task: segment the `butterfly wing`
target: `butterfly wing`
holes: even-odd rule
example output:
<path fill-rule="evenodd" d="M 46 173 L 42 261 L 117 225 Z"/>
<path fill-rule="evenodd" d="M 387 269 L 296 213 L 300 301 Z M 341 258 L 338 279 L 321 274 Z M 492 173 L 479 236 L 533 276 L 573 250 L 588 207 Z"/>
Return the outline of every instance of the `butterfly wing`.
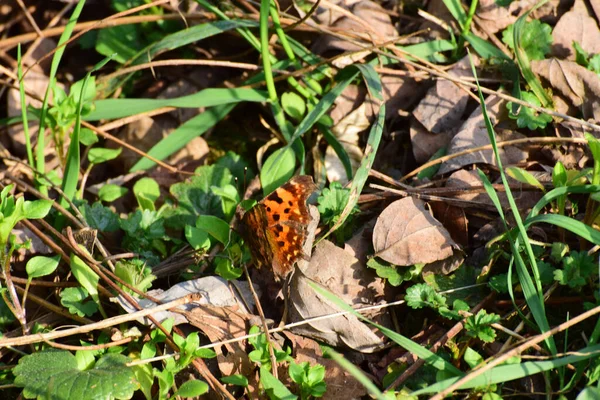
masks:
<path fill-rule="evenodd" d="M 276 278 L 284 278 L 292 269 L 294 263 L 304 256 L 302 249 L 307 236 L 307 227 L 311 219 L 309 209 L 305 202 L 316 188 L 311 176 L 297 176 L 271 193 L 244 215 L 243 221 L 246 227 L 261 227 L 249 233 L 248 238 L 253 256 L 261 262 L 267 265 L 271 264 Z"/>
<path fill-rule="evenodd" d="M 309 209 L 306 202 L 316 187 L 311 176 L 297 176 L 267 196 L 261 203 L 264 208 L 267 219 L 267 228 L 266 235 L 273 251 L 272 263 L 274 272 L 277 277 L 283 278 L 291 271 L 294 263 L 304 256 L 302 249 L 307 236 L 307 227 L 311 219 Z"/>

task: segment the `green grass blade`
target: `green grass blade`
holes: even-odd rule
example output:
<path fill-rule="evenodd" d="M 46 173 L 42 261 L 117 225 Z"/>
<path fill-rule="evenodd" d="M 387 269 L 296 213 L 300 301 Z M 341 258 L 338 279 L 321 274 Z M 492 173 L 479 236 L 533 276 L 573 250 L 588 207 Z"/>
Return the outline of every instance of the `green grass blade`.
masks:
<path fill-rule="evenodd" d="M 19 82 L 20 97 L 21 111 L 21 117 L 25 139 L 26 144 L 26 148 L 28 159 L 29 164 L 31 168 L 35 168 L 34 160 L 33 155 L 33 149 L 31 143 L 31 139 L 29 129 L 27 111 L 27 106 L 25 94 L 25 88 L 23 80 L 23 74 L 21 54 L 21 46 L 19 43 L 17 50 L 17 74 Z"/>
<path fill-rule="evenodd" d="M 399 334 L 389 329 L 370 320 L 359 313 L 341 299 L 323 287 L 313 282 L 309 281 L 308 283 L 315 292 L 329 300 L 342 310 L 352 314 L 361 320 L 374 326 L 381 330 L 386 336 L 397 344 L 411 353 L 422 359 L 428 364 L 441 371 L 445 371 L 460 376 L 464 375 L 460 370 L 446 360 L 410 339 Z"/>
<path fill-rule="evenodd" d="M 149 155 L 159 160 L 163 160 L 187 145 L 187 143 L 196 137 L 200 136 L 215 125 L 227 115 L 235 106 L 235 104 L 229 104 L 212 107 L 207 109 L 202 113 L 188 120 L 167 136 L 152 147 L 148 152 Z M 131 167 L 130 172 L 149 169 L 155 165 L 153 161 L 143 156 L 136 164 Z"/>
<path fill-rule="evenodd" d="M 356 65 L 363 77 L 370 95 L 373 100 L 380 105 L 376 119 L 371 127 L 362 161 L 352 181 L 349 199 L 344 209 L 335 224 L 331 227 L 326 236 L 340 227 L 345 221 L 352 211 L 356 204 L 369 175 L 382 135 L 384 126 L 386 110 L 382 91 L 381 82 L 377 73 L 371 65 Z"/>
<path fill-rule="evenodd" d="M 382 400 L 389 400 L 377 387 L 371 380 L 371 379 L 364 374 L 360 368 L 350 362 L 342 355 L 330 348 L 328 348 L 324 351 L 324 355 L 332 359 L 338 363 L 341 367 L 349 373 L 360 383 L 366 388 L 370 395 L 377 399 Z"/>
<path fill-rule="evenodd" d="M 517 273 L 524 292 L 527 303 L 538 326 L 541 332 L 547 332 L 550 328 L 545 311 L 542 286 L 535 256 L 527 235 L 526 229 L 520 216 L 519 209 L 516 204 L 506 177 L 498 149 L 494 131 L 485 106 L 485 102 L 477 77 L 477 72 L 471 59 L 471 66 L 473 75 L 476 81 L 482 112 L 490 141 L 493 147 L 495 159 L 499 169 L 502 182 L 505 189 L 506 195 L 518 229 L 518 238 L 513 241 L 512 235 L 508 235 L 509 240 L 516 263 Z M 523 242 L 530 266 L 535 280 L 532 279 L 519 251 L 519 239 Z M 545 341 L 550 351 L 554 354 L 557 352 L 554 340 L 551 336 Z M 505 229 L 508 231 L 504 218 Z"/>
<path fill-rule="evenodd" d="M 149 62 L 158 55 L 164 52 L 173 50 L 187 45 L 219 34 L 230 30 L 257 26 L 257 22 L 242 20 L 225 20 L 223 21 L 214 21 L 194 26 L 168 35 L 156 42 L 148 46 L 133 57 L 129 64 L 134 65 Z M 133 75 L 127 74 L 99 84 L 98 91 L 102 93 L 102 97 L 108 97 L 108 95 L 121 86 Z"/>
<path fill-rule="evenodd" d="M 69 208 L 69 202 L 66 200 L 73 200 L 76 192 L 79 175 L 80 159 L 80 148 L 79 135 L 81 127 L 81 113 L 85 97 L 85 90 L 91 75 L 111 60 L 111 58 L 107 57 L 86 74 L 81 88 L 81 92 L 77 106 L 76 118 L 68 149 L 64 174 L 61 189 L 66 197 L 61 197 L 60 204 L 65 208 Z"/>
<path fill-rule="evenodd" d="M 551 224 L 568 230 L 576 234 L 584 239 L 597 245 L 600 245 L 600 232 L 580 221 L 562 215 L 550 214 L 543 214 L 527 219 L 524 224 L 528 227 L 533 224 L 542 222 Z"/>
<path fill-rule="evenodd" d="M 464 10 L 460 1 L 461 0 L 443 0 L 444 5 L 446 6 L 449 11 L 459 24 L 459 25 L 462 30 L 467 22 L 467 15 Z"/>
<path fill-rule="evenodd" d="M 600 352 L 600 345 L 595 345 L 577 351 L 577 355 L 571 355 L 546 361 L 533 361 L 516 364 L 502 365 L 492 369 L 473 379 L 465 383 L 460 389 L 468 389 L 478 387 L 485 387 L 495 384 L 500 384 L 511 381 L 534 375 L 545 371 L 549 371 L 566 365 L 584 361 L 598 356 L 598 352 Z M 460 379 L 461 378 L 450 378 L 411 393 L 414 396 L 440 392 Z"/>
<path fill-rule="evenodd" d="M 352 180 L 352 167 L 350 158 L 348 154 L 345 149 L 328 127 L 321 126 L 319 131 L 323 132 L 323 137 L 335 152 L 337 156 L 341 161 L 345 171 L 348 180 Z"/>
<path fill-rule="evenodd" d="M 547 2 L 547 0 L 542 0 L 533 8 L 518 18 L 514 24 L 513 37 L 515 48 L 515 55 L 520 69 L 523 76 L 533 92 L 540 101 L 543 107 L 550 108 L 554 105 L 551 97 L 544 89 L 541 83 L 537 77 L 533 72 L 530 65 L 529 58 L 525 51 L 521 45 L 521 41 L 523 28 L 530 13 Z"/>
<path fill-rule="evenodd" d="M 583 193 L 593 193 L 600 192 L 600 185 L 579 185 L 575 186 L 558 187 L 552 190 L 544 195 L 536 204 L 531 210 L 527 218 L 528 219 L 538 215 L 541 210 L 547 205 L 555 199 L 567 194 L 574 193 L 580 194 Z"/>
<path fill-rule="evenodd" d="M 170 99 L 111 99 L 99 100 L 95 102 L 95 109 L 84 118 L 88 121 L 95 121 L 105 119 L 111 119 L 122 118 L 137 114 L 151 111 L 163 107 L 193 108 L 206 107 L 237 103 L 242 101 L 257 102 L 264 102 L 269 100 L 265 92 L 253 89 L 239 88 L 229 89 L 231 88 L 219 89 L 212 88 L 202 90 L 194 94 Z"/>
<path fill-rule="evenodd" d="M 49 76 L 49 84 L 46 90 L 40 112 L 39 130 L 38 131 L 36 151 L 36 169 L 41 175 L 45 174 L 45 158 L 44 154 L 45 148 L 45 120 L 48 110 L 49 96 L 51 89 L 54 84 L 56 74 L 62 57 L 66 47 L 65 43 L 69 40 L 82 10 L 85 4 L 85 0 L 80 0 L 74 10 L 60 37 L 59 41 L 57 45 L 57 49 L 53 56 Z M 48 195 L 48 190 L 46 185 L 36 185 L 42 194 Z"/>

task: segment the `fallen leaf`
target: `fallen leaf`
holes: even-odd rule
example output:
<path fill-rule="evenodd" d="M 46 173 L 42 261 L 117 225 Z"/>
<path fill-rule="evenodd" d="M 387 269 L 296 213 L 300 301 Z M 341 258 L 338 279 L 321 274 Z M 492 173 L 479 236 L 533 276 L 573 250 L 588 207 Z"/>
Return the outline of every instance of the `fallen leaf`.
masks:
<path fill-rule="evenodd" d="M 579 65 L 572 61 L 565 61 L 553 58 L 544 60 L 536 61 L 531 62 L 532 70 L 546 80 L 553 88 L 571 101 L 574 106 L 580 108 L 585 119 L 593 118 L 593 119 L 600 122 L 600 76 L 593 72 Z"/>
<path fill-rule="evenodd" d="M 440 133 L 452 129 L 460 120 L 465 110 L 469 96 L 467 92 L 460 88 L 453 82 L 443 79 L 437 79 L 433 87 L 429 89 L 426 95 L 419 103 L 413 112 L 414 117 L 429 131 L 433 133 Z M 470 76 L 471 72 L 469 61 L 466 56 L 450 70 L 449 74 L 458 78 Z"/>
<path fill-rule="evenodd" d="M 428 203 L 432 211 L 434 216 L 448 231 L 452 239 L 460 245 L 464 247 L 468 247 L 468 221 L 464 209 L 460 207 L 454 206 L 448 203 L 440 201 L 432 201 Z"/>
<path fill-rule="evenodd" d="M 479 106 L 462 125 L 459 131 L 452 139 L 448 148 L 448 155 L 490 144 L 489 138 L 481 109 Z M 445 174 L 456 170 L 468 165 L 483 163 L 496 165 L 495 157 L 491 149 L 467 154 L 453 158 L 443 163 L 438 171 L 438 175 Z M 490 96 L 486 101 L 486 109 L 493 126 L 498 121 L 502 119 L 507 112 L 505 101 L 495 96 Z M 527 158 L 527 153 L 513 146 L 506 146 L 499 149 L 500 156 L 504 165 L 514 164 Z M 525 135 L 512 131 L 502 131 L 497 134 L 499 141 L 521 138 Z"/>
<path fill-rule="evenodd" d="M 349 156 L 353 174 L 357 170 L 363 158 L 363 149 L 359 146 L 360 132 L 366 130 L 370 125 L 369 116 L 373 114 L 370 106 L 370 102 L 365 101 L 362 105 L 350 113 L 331 129 L 333 133 L 336 137 Z M 327 177 L 329 181 L 337 181 L 344 185 L 349 181 L 344 167 L 340 159 L 330 145 L 326 148 L 325 161 L 325 166 L 327 173 Z"/>
<path fill-rule="evenodd" d="M 371 353 L 380 349 L 385 345 L 382 338 L 372 331 L 356 317 L 350 314 L 343 315 L 314 321 L 291 328 L 292 332 L 323 342 L 331 346 L 342 347 L 347 347 L 360 352 Z M 343 311 L 326 298 L 316 293 L 308 283 L 312 282 L 319 285 L 304 275 L 301 270 L 297 269 L 292 277 L 289 286 L 288 315 L 290 322 L 299 322 L 310 318 L 334 314 Z"/>
<path fill-rule="evenodd" d="M 373 236 L 373 244 L 376 256 L 392 264 L 399 266 L 409 266 L 422 263 L 427 264 L 451 258 L 459 247 L 452 239 L 446 229 L 425 209 L 423 201 L 411 197 L 407 197 L 396 201 L 389 205 L 380 215 L 375 226 Z"/>
<path fill-rule="evenodd" d="M 571 60 L 575 60 L 575 52 L 573 48 L 573 41 L 579 43 L 584 50 L 591 54 L 600 53 L 600 30 L 596 21 L 588 12 L 586 6 L 582 0 L 576 0 L 571 10 L 563 14 L 555 26 L 552 33 L 553 39 L 553 43 L 551 49 L 552 55 L 561 58 L 565 58 Z"/>
<path fill-rule="evenodd" d="M 357 37 L 365 41 L 370 42 L 380 43 L 388 41 L 398 36 L 397 32 L 391 21 L 390 15 L 378 4 L 370 0 L 358 0 L 360 1 L 343 2 L 338 5 L 350 11 L 354 18 L 352 18 L 344 14 L 340 14 L 339 11 L 334 14 L 328 13 L 319 13 L 317 17 L 323 25 L 328 25 L 338 33 L 345 33 L 353 37 Z M 361 47 L 347 40 L 329 35 L 322 35 L 315 42 L 311 50 L 317 54 L 323 54 L 331 50 L 354 51 L 361 50 Z M 369 53 L 367 52 L 363 57 Z"/>
<path fill-rule="evenodd" d="M 416 162 L 420 164 L 427 162 L 439 149 L 448 146 L 453 136 L 453 132 L 449 131 L 436 134 L 429 132 L 417 119 L 411 119 L 410 128 L 411 148 Z"/>
<path fill-rule="evenodd" d="M 201 305 L 210 305 L 216 307 L 230 307 L 237 306 L 241 310 L 248 313 L 245 303 L 254 308 L 254 301 L 247 282 L 235 282 L 236 290 L 232 289 L 228 281 L 222 278 L 214 276 L 205 277 L 179 283 L 164 291 L 161 289 L 152 290 L 146 293 L 161 302 L 169 302 L 193 293 L 202 295 L 199 301 L 180 306 L 178 312 L 169 311 L 165 311 L 154 313 L 153 317 L 160 322 L 168 318 L 174 318 L 174 325 L 189 322 L 181 313 L 182 310 L 188 312 Z M 138 310 L 129 304 L 122 296 L 118 296 L 115 301 L 118 302 L 129 314 Z M 139 299 L 138 303 L 144 309 L 155 307 L 156 303 L 147 299 Z M 139 318 L 138 322 L 149 326 L 152 322 L 146 318 Z"/>
<path fill-rule="evenodd" d="M 183 313 L 189 322 L 203 332 L 209 339 L 211 343 L 216 343 L 245 336 L 250 325 L 248 321 L 255 316 L 240 311 L 237 306 L 218 307 L 209 305 L 203 305 L 193 309 L 192 311 Z M 228 376 L 234 374 L 240 374 L 244 376 L 249 376 L 256 366 L 248 359 L 246 348 L 246 340 L 241 340 L 214 347 L 217 357 L 218 365 L 223 376 Z"/>

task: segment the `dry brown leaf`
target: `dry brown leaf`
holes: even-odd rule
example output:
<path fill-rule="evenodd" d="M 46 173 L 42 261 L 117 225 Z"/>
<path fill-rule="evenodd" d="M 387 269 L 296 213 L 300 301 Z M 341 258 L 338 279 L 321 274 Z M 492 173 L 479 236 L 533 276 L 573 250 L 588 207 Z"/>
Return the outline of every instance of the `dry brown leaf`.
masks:
<path fill-rule="evenodd" d="M 323 25 L 329 25 L 339 33 L 346 33 L 351 37 L 358 38 L 370 42 L 385 42 L 397 37 L 397 32 L 388 13 L 378 4 L 370 0 L 358 0 L 360 1 L 346 2 L 341 2 L 340 6 L 350 11 L 353 16 L 362 21 L 360 22 L 345 15 L 341 15 L 337 12 L 334 14 L 326 13 L 317 15 Z M 312 51 L 319 55 L 331 50 L 354 51 L 361 50 L 361 47 L 346 40 L 328 35 L 322 35 L 315 42 Z M 332 22 L 333 18 L 337 18 Z"/>
<path fill-rule="evenodd" d="M 413 112 L 414 117 L 429 131 L 433 133 L 439 133 L 450 130 L 456 126 L 460 120 L 465 110 L 468 99 L 468 93 L 460 88 L 454 83 L 444 79 L 439 79 L 420 102 Z M 449 71 L 449 74 L 458 78 L 463 77 L 470 76 L 471 72 L 468 58 L 464 58 Z"/>
<path fill-rule="evenodd" d="M 600 53 L 600 30 L 596 21 L 588 12 L 585 3 L 581 0 L 576 0 L 571 10 L 563 15 L 556 24 L 552 32 L 553 42 L 551 50 L 553 55 L 559 58 L 565 58 L 571 60 L 575 60 L 575 52 L 573 48 L 573 41 L 579 43 L 584 50 L 591 54 Z"/>
<path fill-rule="evenodd" d="M 371 305 L 382 299 L 384 285 L 383 280 L 374 276 L 374 273 L 350 254 L 327 240 L 322 240 L 316 247 L 309 263 L 303 268 L 297 268 L 289 285 L 288 314 L 291 322 L 296 322 L 319 316 L 331 314 L 341 311 L 337 306 L 315 292 L 309 285 L 311 281 L 332 292 L 346 302 L 354 306 Z M 361 352 L 374 352 L 383 345 L 382 339 L 374 333 L 364 324 L 353 315 L 345 315 L 313 322 L 293 328 L 294 332 L 329 344 L 333 346 L 345 346 Z M 376 319 L 381 319 L 382 314 L 378 313 L 367 316 Z"/>
<path fill-rule="evenodd" d="M 231 307 L 218 307 L 207 305 L 202 305 L 189 312 L 183 313 L 190 323 L 203 332 L 209 339 L 211 343 L 215 343 L 240 337 L 246 335 L 248 327 L 248 322 L 252 315 L 240 312 L 237 306 Z M 240 374 L 247 377 L 254 370 L 255 366 L 248 358 L 245 346 L 246 341 L 239 341 L 222 345 L 214 348 L 217 355 L 218 366 L 223 376 L 228 376 L 234 374 Z"/>
<path fill-rule="evenodd" d="M 381 82 L 384 99 L 386 103 L 386 118 L 391 118 L 404 115 L 422 96 L 426 90 L 425 85 L 409 77 L 393 75 L 381 75 Z"/>
<path fill-rule="evenodd" d="M 553 88 L 571 101 L 574 106 L 580 108 L 585 119 L 593 119 L 600 122 L 600 77 L 595 73 L 571 61 L 565 61 L 553 58 L 539 61 L 533 61 L 531 65 L 534 72 L 544 78 Z"/>
<path fill-rule="evenodd" d="M 531 9 L 539 0 L 520 0 L 512 1 L 508 7 L 499 6 L 496 0 L 480 0 L 479 2 L 477 15 L 480 19 L 481 24 L 489 33 L 495 33 L 506 28 L 509 25 L 515 22 L 522 13 Z M 547 3 L 536 11 L 536 19 L 549 15 L 555 12 L 557 6 L 558 0 L 554 0 Z"/>
<path fill-rule="evenodd" d="M 452 139 L 448 149 L 448 155 L 490 144 L 489 139 L 482 112 L 479 106 L 461 126 L 460 130 Z M 449 160 L 441 165 L 437 175 L 439 175 L 454 171 L 468 165 L 480 163 L 495 165 L 496 163 L 492 149 L 470 153 Z M 486 106 L 488 114 L 493 125 L 503 117 L 506 113 L 505 101 L 495 96 L 490 96 L 486 101 Z M 526 159 L 528 154 L 512 146 L 506 146 L 499 149 L 501 159 L 505 165 L 510 165 Z M 498 133 L 498 141 L 525 137 L 517 132 L 507 131 L 502 131 Z"/>
<path fill-rule="evenodd" d="M 350 158 L 353 174 L 357 170 L 363 157 L 363 149 L 359 146 L 360 132 L 365 130 L 370 126 L 369 115 L 372 115 L 370 102 L 364 102 L 362 105 L 350 113 L 332 128 L 332 132 L 336 137 Z M 343 186 L 348 182 L 348 178 L 341 160 L 331 146 L 327 146 L 325 157 L 325 165 L 328 181 L 339 181 Z"/>
<path fill-rule="evenodd" d="M 399 266 L 409 266 L 421 263 L 427 264 L 451 258 L 460 247 L 452 239 L 446 229 L 425 209 L 423 201 L 411 197 L 407 197 L 396 201 L 389 205 L 380 215 L 375 226 L 373 236 L 373 243 L 376 256 L 392 264 Z"/>
<path fill-rule="evenodd" d="M 315 341 L 311 339 L 296 335 L 290 332 L 284 334 L 295 344 L 294 349 L 294 355 L 297 363 L 308 362 L 312 366 L 319 364 L 325 366 L 325 376 L 324 380 L 327 385 L 327 390 L 320 399 L 325 400 L 332 400 L 361 398 L 367 394 L 365 387 L 356 380 L 351 374 L 340 367 L 340 365 L 331 359 L 324 359 L 320 345 Z"/>
<path fill-rule="evenodd" d="M 421 164 L 427 162 L 439 149 L 447 146 L 450 142 L 453 135 L 453 131 L 443 132 L 438 134 L 434 134 L 428 131 L 419 121 L 412 119 L 410 126 L 410 135 L 413 154 L 417 163 Z"/>
<path fill-rule="evenodd" d="M 448 203 L 440 201 L 432 201 L 428 203 L 432 211 L 434 216 L 447 230 L 453 240 L 460 245 L 464 247 L 468 247 L 468 221 L 464 209 L 460 207 L 454 206 Z"/>

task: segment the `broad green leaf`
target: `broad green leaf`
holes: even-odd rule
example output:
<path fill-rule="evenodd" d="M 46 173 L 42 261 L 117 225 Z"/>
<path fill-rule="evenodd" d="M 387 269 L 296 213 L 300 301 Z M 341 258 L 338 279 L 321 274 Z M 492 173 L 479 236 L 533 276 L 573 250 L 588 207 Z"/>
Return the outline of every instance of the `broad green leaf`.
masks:
<path fill-rule="evenodd" d="M 210 239 L 208 233 L 204 230 L 188 225 L 186 225 L 184 229 L 186 238 L 194 250 L 201 250 L 201 249 L 206 251 L 210 249 L 211 245 Z"/>
<path fill-rule="evenodd" d="M 122 153 L 122 148 L 113 149 L 103 148 L 92 148 L 88 153 L 88 161 L 93 164 L 98 164 L 112 160 L 118 157 Z"/>
<path fill-rule="evenodd" d="M 231 232 L 229 224 L 223 220 L 217 217 L 209 215 L 200 215 L 196 221 L 196 228 L 200 229 L 208 233 L 222 244 L 227 245 L 230 240 L 230 232 Z"/>
<path fill-rule="evenodd" d="M 297 399 L 297 396 L 290 392 L 284 384 L 272 375 L 269 371 L 265 366 L 261 366 L 260 371 L 260 381 L 268 397 L 272 400 L 293 400 Z"/>
<path fill-rule="evenodd" d="M 22 357 L 19 361 L 19 365 L 14 369 L 16 386 L 24 387 L 24 397 L 32 398 L 38 397 L 56 399 L 130 399 L 138 386 L 132 369 L 125 365 L 131 359 L 119 354 L 107 354 L 97 361 L 94 368 L 84 371 L 77 369 L 76 357 L 69 352 L 61 350 L 47 350 Z"/>
<path fill-rule="evenodd" d="M 263 194 L 266 196 L 283 184 L 292 177 L 295 167 L 295 158 L 293 150 L 286 147 L 277 150 L 267 158 L 263 165 L 262 169 L 260 173 L 260 178 L 263 189 Z"/>
<path fill-rule="evenodd" d="M 179 389 L 173 396 L 180 396 L 184 398 L 190 398 L 199 396 L 208 392 L 209 388 L 208 384 L 206 382 L 199 380 L 188 380 L 181 385 Z"/>
<path fill-rule="evenodd" d="M 128 191 L 128 189 L 115 184 L 105 184 L 99 189 L 98 196 L 101 201 L 108 202 L 112 202 L 117 199 L 125 195 Z"/>
<path fill-rule="evenodd" d="M 61 256 L 57 255 L 53 257 L 39 256 L 35 256 L 28 260 L 26 266 L 26 270 L 29 278 L 31 279 L 49 275 L 55 271 L 59 263 L 60 257 Z"/>
<path fill-rule="evenodd" d="M 27 219 L 40 219 L 45 217 L 49 212 L 52 206 L 53 202 L 50 200 L 39 199 L 41 200 L 27 201 L 23 202 L 23 217 Z"/>

